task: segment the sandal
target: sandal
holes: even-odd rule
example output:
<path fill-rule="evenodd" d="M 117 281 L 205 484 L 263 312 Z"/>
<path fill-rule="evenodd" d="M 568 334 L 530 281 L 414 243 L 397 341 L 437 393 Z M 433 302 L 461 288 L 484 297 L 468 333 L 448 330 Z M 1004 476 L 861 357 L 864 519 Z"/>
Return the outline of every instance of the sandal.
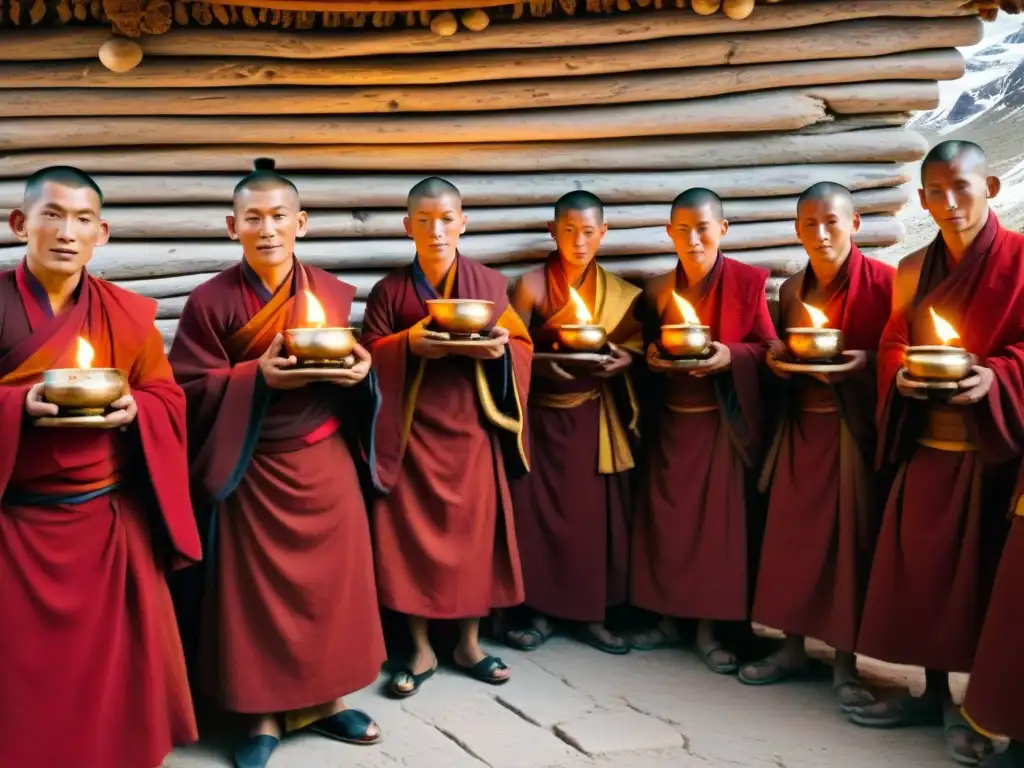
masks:
<path fill-rule="evenodd" d="M 794 667 L 787 667 L 767 659 L 746 663 L 739 670 L 737 677 L 742 683 L 752 686 L 762 686 L 775 684 L 804 677 L 809 671 L 808 665 L 804 664 Z M 764 670 L 775 669 L 774 673 L 762 678 L 748 676 L 744 671 L 749 669 Z"/>
<path fill-rule="evenodd" d="M 625 641 L 618 645 L 604 641 L 585 624 L 576 634 L 577 638 L 582 642 L 596 649 L 615 655 L 624 655 L 630 653 L 630 643 Z"/>
<path fill-rule="evenodd" d="M 851 714 L 851 722 L 866 727 L 886 728 L 935 726 L 942 725 L 944 721 L 941 704 L 932 700 L 908 696 L 887 700 L 863 708 Z"/>
<path fill-rule="evenodd" d="M 531 627 L 529 628 L 507 630 L 504 635 L 504 643 L 513 648 L 522 651 L 530 651 L 535 650 L 543 645 L 549 637 L 536 628 Z M 533 638 L 530 642 L 526 642 L 526 638 Z"/>
<path fill-rule="evenodd" d="M 480 661 L 470 667 L 466 667 L 456 662 L 455 665 L 460 671 L 479 681 L 494 685 L 500 685 L 508 682 L 509 677 L 495 677 L 494 672 L 498 670 L 507 670 L 508 668 L 500 658 L 492 656 L 487 656 Z"/>
<path fill-rule="evenodd" d="M 947 753 L 951 759 L 959 764 L 967 766 L 978 766 L 982 764 L 982 760 L 992 752 L 992 746 L 991 741 L 975 731 L 962 716 L 958 708 L 952 708 L 944 713 L 943 721 L 945 742 Z M 983 742 L 985 748 L 981 757 L 977 753 L 967 754 L 957 751 L 950 735 L 959 730 L 965 731 L 971 736 L 975 736 Z M 970 740 L 965 747 L 970 748 Z"/>
<path fill-rule="evenodd" d="M 877 700 L 872 692 L 868 689 L 858 680 L 847 680 L 833 685 L 832 691 L 839 703 L 840 709 L 847 714 L 853 714 L 877 703 Z M 861 704 L 851 704 L 844 700 L 843 691 L 857 692 L 871 700 Z"/>
<path fill-rule="evenodd" d="M 261 734 L 247 737 L 243 743 L 237 748 L 234 754 L 234 768 L 265 768 L 269 761 L 272 754 L 276 749 L 279 743 L 279 739 L 271 735 Z"/>
<path fill-rule="evenodd" d="M 733 674 L 738 671 L 739 665 L 735 655 L 727 651 L 732 659 L 731 661 L 717 664 L 713 662 L 711 658 L 714 653 L 725 650 L 722 645 L 717 643 L 706 649 L 698 649 L 707 667 L 712 671 L 718 674 L 727 675 Z"/>
<path fill-rule="evenodd" d="M 375 723 L 369 716 L 360 710 L 352 709 L 347 709 L 315 722 L 309 726 L 309 730 L 329 738 L 349 744 L 364 745 L 373 744 L 381 740 L 382 735 L 379 729 L 375 736 L 367 736 L 367 732 Z"/>
<path fill-rule="evenodd" d="M 410 669 L 404 669 L 397 672 L 392 676 L 389 687 L 389 691 L 392 697 L 397 698 L 406 698 L 417 693 L 422 684 L 432 677 L 437 671 L 437 666 L 417 675 L 412 673 Z M 407 685 L 411 681 L 412 687 L 404 690 L 401 686 Z"/>
<path fill-rule="evenodd" d="M 629 645 L 631 649 L 639 651 L 648 651 L 666 648 L 676 648 L 684 646 L 681 638 L 670 638 L 661 628 L 656 628 L 645 633 L 641 633 L 641 636 L 645 635 L 649 637 L 653 636 L 659 638 L 645 643 L 637 640 L 637 636 L 632 636 L 629 641 Z"/>

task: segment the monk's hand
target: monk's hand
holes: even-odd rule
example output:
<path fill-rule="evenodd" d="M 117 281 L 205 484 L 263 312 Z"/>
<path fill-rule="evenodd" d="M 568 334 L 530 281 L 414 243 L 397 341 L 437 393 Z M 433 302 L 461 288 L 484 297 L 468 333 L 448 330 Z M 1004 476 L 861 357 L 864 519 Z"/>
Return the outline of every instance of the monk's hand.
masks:
<path fill-rule="evenodd" d="M 449 355 L 449 350 L 441 343 L 431 337 L 426 326 L 431 320 L 428 316 L 408 329 L 408 343 L 410 352 L 415 356 L 428 359 L 437 359 Z"/>
<path fill-rule="evenodd" d="M 491 331 L 489 339 L 482 343 L 467 344 L 456 349 L 458 353 L 477 359 L 490 360 L 501 358 L 504 354 L 510 338 L 508 330 L 500 326 L 495 326 Z"/>
<path fill-rule="evenodd" d="M 974 374 L 958 382 L 960 392 L 949 400 L 953 404 L 973 404 L 979 402 L 987 396 L 994 379 L 994 375 L 992 369 L 979 365 L 973 365 Z"/>
<path fill-rule="evenodd" d="M 273 339 L 267 349 L 258 360 L 259 369 L 267 386 L 273 389 L 296 389 L 309 382 L 309 378 L 299 375 L 301 371 L 292 370 L 298 361 L 295 356 L 282 357 L 281 353 L 283 349 L 283 336 L 279 333 Z"/>
<path fill-rule="evenodd" d="M 48 402 L 43 399 L 43 383 L 39 382 L 31 387 L 26 394 L 25 405 L 25 411 L 30 417 L 35 418 L 57 416 L 59 412 L 58 406 Z"/>
<path fill-rule="evenodd" d="M 611 353 L 608 360 L 598 365 L 593 372 L 596 377 L 603 378 L 608 378 L 617 375 L 625 370 L 631 365 L 632 361 L 631 354 L 626 350 L 613 344 L 609 343 L 609 347 Z"/>
<path fill-rule="evenodd" d="M 928 400 L 928 396 L 920 389 L 910 385 L 907 378 L 907 371 L 904 367 L 897 372 L 896 379 L 896 388 L 900 395 L 907 398 L 921 400 Z"/>
<path fill-rule="evenodd" d="M 780 340 L 772 340 L 769 345 L 766 355 L 766 364 L 775 375 L 782 379 L 791 379 L 791 373 L 779 369 L 777 366 L 778 358 L 784 354 L 786 348 L 784 343 Z"/>
<path fill-rule="evenodd" d="M 110 405 L 111 410 L 104 418 L 107 425 L 111 427 L 119 427 L 123 429 L 136 420 L 138 409 L 137 404 L 132 394 L 125 394 Z"/>
<path fill-rule="evenodd" d="M 853 376 L 866 369 L 868 360 L 866 350 L 848 350 L 843 353 L 844 362 L 837 366 L 832 370 L 826 373 L 816 373 L 812 376 L 827 384 L 841 382 Z"/>
<path fill-rule="evenodd" d="M 706 361 L 697 367 L 690 370 L 692 376 L 699 378 L 727 371 L 731 368 L 731 353 L 728 346 L 720 342 L 712 341 L 710 344 L 712 349 L 714 350 L 712 356 Z"/>
<path fill-rule="evenodd" d="M 534 359 L 532 367 L 532 372 L 538 376 L 549 379 L 570 381 L 575 380 L 575 376 L 553 360 L 541 359 Z"/>
<path fill-rule="evenodd" d="M 353 350 L 353 355 L 355 362 L 351 367 L 331 370 L 326 380 L 339 385 L 349 387 L 354 386 L 364 381 L 370 371 L 372 362 L 371 355 L 362 345 L 356 344 Z"/>

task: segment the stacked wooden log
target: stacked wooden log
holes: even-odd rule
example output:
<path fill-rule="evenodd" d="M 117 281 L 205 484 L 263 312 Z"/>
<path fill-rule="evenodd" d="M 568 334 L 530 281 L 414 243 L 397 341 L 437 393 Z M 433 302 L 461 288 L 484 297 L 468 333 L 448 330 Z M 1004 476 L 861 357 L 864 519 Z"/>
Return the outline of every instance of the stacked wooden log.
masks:
<path fill-rule="evenodd" d="M 162 36 L 138 38 L 146 54 L 139 65 L 118 74 L 97 61 L 98 37 L 64 29 L 7 34 L 0 51 L 0 201 L 5 210 L 19 204 L 24 176 L 47 164 L 73 164 L 95 174 L 104 190 L 113 240 L 96 255 L 93 272 L 160 300 L 160 324 L 170 334 L 190 289 L 239 258 L 239 249 L 225 235 L 232 187 L 256 157 L 269 156 L 296 182 L 312 220 L 300 256 L 355 283 L 361 299 L 387 269 L 408 262 L 413 252 L 401 226 L 405 196 L 411 185 L 428 174 L 445 175 L 462 189 L 470 219 L 462 251 L 514 276 L 543 257 L 553 245 L 546 229 L 553 200 L 572 189 L 588 189 L 604 199 L 611 228 L 603 253 L 611 269 L 635 279 L 671 268 L 674 257 L 664 228 L 671 199 L 688 186 L 710 187 L 723 196 L 732 226 L 725 246 L 731 255 L 772 269 L 773 286 L 804 263 L 793 225 L 796 195 L 815 181 L 832 180 L 849 186 L 864 217 L 861 246 L 892 246 L 904 235 L 896 214 L 910 200 L 910 164 L 927 152 L 925 139 L 903 128 L 909 114 L 938 104 L 938 81 L 960 78 L 965 63 L 956 49 L 981 39 L 980 21 L 957 0 L 797 0 L 765 6 L 745 20 L 668 10 L 618 16 L 497 24 L 456 43 L 418 29 L 317 34 L 173 29 Z M 14 265 L 23 251 L 10 235 L 0 237 L 0 269 Z"/>

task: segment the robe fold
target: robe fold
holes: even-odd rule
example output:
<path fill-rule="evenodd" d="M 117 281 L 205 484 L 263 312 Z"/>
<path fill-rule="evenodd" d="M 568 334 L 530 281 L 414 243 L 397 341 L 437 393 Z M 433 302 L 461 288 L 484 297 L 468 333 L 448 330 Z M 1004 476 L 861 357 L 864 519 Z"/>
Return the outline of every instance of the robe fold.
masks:
<path fill-rule="evenodd" d="M 691 303 L 704 324 L 709 325 L 712 339 L 728 346 L 732 360 L 731 370 L 700 379 L 686 373 L 659 375 L 660 386 L 653 390 L 651 406 L 658 410 L 642 428 L 649 443 L 633 529 L 631 568 L 631 603 L 664 616 L 731 621 L 749 617 L 750 555 L 748 531 L 749 474 L 761 463 L 766 433 L 763 397 L 766 343 L 776 337 L 764 293 L 768 272 L 719 255 L 715 265 L 699 285 L 689 286 L 682 268 L 652 279 L 645 288 L 643 312 L 646 344 L 658 338 L 660 326 L 684 321 L 673 299 L 673 290 Z"/>
<path fill-rule="evenodd" d="M 210 563 L 203 603 L 199 669 L 209 694 L 227 710 L 245 713 L 292 713 L 323 705 L 374 682 L 385 657 L 373 569 L 369 526 L 356 459 L 372 460 L 372 421 L 378 403 L 374 376 L 352 389 L 322 382 L 291 390 L 271 390 L 262 379 L 257 361 L 279 331 L 307 325 L 307 291 L 314 295 L 325 311 L 327 327 L 347 326 L 354 288 L 322 270 L 302 265 L 296 258 L 290 275 L 272 295 L 244 262 L 219 274 L 190 294 L 169 357 L 188 400 L 192 489 L 207 537 Z M 305 724 L 289 718 L 289 728 Z"/>
<path fill-rule="evenodd" d="M 915 298 L 905 310 L 894 313 L 883 333 L 878 356 L 879 416 L 879 459 L 898 467 L 883 515 L 858 641 L 858 652 L 895 663 L 912 664 L 939 671 L 970 671 L 996 566 L 1005 537 L 1007 513 L 1016 470 L 1024 445 L 1024 237 L 1004 230 L 992 212 L 985 226 L 958 265 L 949 258 L 941 236 L 937 236 L 923 257 Z M 960 343 L 995 373 L 992 387 L 984 401 L 968 406 L 910 400 L 899 395 L 894 384 L 906 344 L 939 344 L 930 312 L 932 308 L 960 333 Z"/>
<path fill-rule="evenodd" d="M 821 286 L 817 295 L 830 294 L 826 305 L 816 304 L 829 318 L 828 327 L 843 330 L 846 350 L 865 350 L 869 364 L 864 371 L 829 385 L 796 373 L 785 385 L 780 420 L 762 477 L 762 490 L 769 490 L 768 512 L 753 614 L 756 622 L 794 634 L 816 638 L 841 651 L 853 652 L 880 516 L 880 505 L 872 472 L 874 454 L 875 358 L 881 334 L 891 312 L 895 268 L 863 256 L 855 244 L 838 275 L 828 287 Z M 786 281 L 780 291 L 781 328 L 810 326 L 803 304 L 816 279 L 809 266 Z"/>
<path fill-rule="evenodd" d="M 417 261 L 389 273 L 375 285 L 367 302 L 361 341 L 371 352 L 380 382 L 383 403 L 375 431 L 378 478 L 387 495 L 376 501 L 373 512 L 375 557 L 380 603 L 399 613 L 431 619 L 485 617 L 493 608 L 515 606 L 523 601 L 523 584 L 508 480 L 529 470 L 529 457 L 525 405 L 529 392 L 532 346 L 527 330 L 507 300 L 507 279 L 495 270 L 458 255 L 439 294 L 424 276 Z M 510 338 L 504 357 L 486 362 L 455 354 L 435 360 L 418 358 L 409 351 L 408 329 L 428 316 L 425 300 L 443 297 L 494 301 L 493 323 L 508 329 Z"/>
<path fill-rule="evenodd" d="M 634 466 L 632 444 L 638 436 L 639 409 L 629 370 L 609 380 L 578 372 L 574 381 L 559 381 L 535 376 L 531 383 L 529 408 L 531 472 L 512 483 L 512 495 L 524 580 L 526 605 L 542 614 L 564 619 L 589 622 L 603 622 L 607 607 L 624 603 L 628 597 L 629 529 L 631 514 L 630 473 Z M 592 261 L 576 289 L 592 313 L 594 323 L 605 327 L 609 341 L 638 354 L 642 351 L 642 328 L 634 313 L 640 289 L 611 274 Z M 556 251 L 541 270 L 546 288 L 543 300 L 534 308 L 529 331 L 537 349 L 550 351 L 560 325 L 579 322 L 569 292 L 569 286 Z"/>
<path fill-rule="evenodd" d="M 29 768 L 155 768 L 175 746 L 195 742 L 197 734 L 183 654 L 166 579 L 166 571 L 200 559 L 200 544 L 188 495 L 184 396 L 173 379 L 154 320 L 156 303 L 85 274 L 65 311 L 54 317 L 46 295 L 23 262 L 16 270 L 0 273 L 0 420 L 5 438 L 0 442 L 0 666 L 0 765 Z M 79 337 L 94 347 L 92 366 L 116 368 L 124 372 L 138 409 L 137 419 L 126 431 L 37 427 L 24 412 L 25 395 L 47 369 L 76 367 Z"/>

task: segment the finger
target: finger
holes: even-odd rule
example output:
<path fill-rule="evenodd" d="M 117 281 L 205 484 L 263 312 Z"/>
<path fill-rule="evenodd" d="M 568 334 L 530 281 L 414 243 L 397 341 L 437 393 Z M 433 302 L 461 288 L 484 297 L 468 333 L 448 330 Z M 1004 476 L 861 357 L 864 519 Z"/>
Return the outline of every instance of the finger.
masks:
<path fill-rule="evenodd" d="M 121 410 L 128 408 L 134 402 L 134 398 L 130 395 L 126 395 L 112 402 L 110 406 L 111 408 Z"/>
<path fill-rule="evenodd" d="M 980 375 L 974 375 L 958 382 L 958 387 L 963 390 L 972 390 L 978 387 L 982 380 Z"/>
<path fill-rule="evenodd" d="M 267 353 L 270 357 L 274 358 L 278 357 L 280 352 L 283 347 L 283 334 L 277 333 L 271 342 L 268 348 Z"/>
<path fill-rule="evenodd" d="M 975 387 L 951 398 L 949 402 L 956 404 L 972 404 L 977 402 L 985 395 L 981 387 Z"/>
<path fill-rule="evenodd" d="M 360 344 L 356 344 L 353 350 L 353 355 L 358 359 L 362 361 L 371 362 L 371 356 L 369 352 Z"/>

